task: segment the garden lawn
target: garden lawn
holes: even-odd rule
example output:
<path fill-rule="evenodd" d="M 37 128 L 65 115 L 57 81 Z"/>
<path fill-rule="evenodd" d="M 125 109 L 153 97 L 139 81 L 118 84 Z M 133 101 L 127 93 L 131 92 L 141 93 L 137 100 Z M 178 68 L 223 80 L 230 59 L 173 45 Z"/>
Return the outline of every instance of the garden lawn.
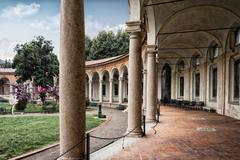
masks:
<path fill-rule="evenodd" d="M 48 116 L 42 115 L 44 116 L 28 116 L 6 117 L 0 117 L 0 160 L 5 160 L 15 156 L 23 154 L 34 149 L 37 149 L 42 147 L 53 143 L 59 141 L 59 120 L 58 116 L 52 116 L 48 115 Z M 103 122 L 103 121 L 90 115 L 87 115 L 86 125 L 87 131 L 97 126 Z"/>

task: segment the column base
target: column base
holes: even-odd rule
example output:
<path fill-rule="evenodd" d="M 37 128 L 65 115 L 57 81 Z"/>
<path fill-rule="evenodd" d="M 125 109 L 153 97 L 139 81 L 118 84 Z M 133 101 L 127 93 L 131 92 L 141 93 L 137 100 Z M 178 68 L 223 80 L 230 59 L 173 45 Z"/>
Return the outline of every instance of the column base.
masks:
<path fill-rule="evenodd" d="M 128 135 L 127 135 L 128 137 L 142 137 L 143 134 L 143 132 L 141 128 L 137 128 L 133 131 L 133 129 L 127 129 L 127 131 L 126 131 L 125 136 L 127 133 Z M 130 134 L 129 132 L 131 132 Z M 129 133 L 129 134 L 128 133 Z"/>
<path fill-rule="evenodd" d="M 60 158 L 57 160 L 85 160 L 85 157 L 84 159 L 74 158 Z"/>
<path fill-rule="evenodd" d="M 146 123 L 148 123 L 157 122 L 156 118 L 146 118 Z"/>

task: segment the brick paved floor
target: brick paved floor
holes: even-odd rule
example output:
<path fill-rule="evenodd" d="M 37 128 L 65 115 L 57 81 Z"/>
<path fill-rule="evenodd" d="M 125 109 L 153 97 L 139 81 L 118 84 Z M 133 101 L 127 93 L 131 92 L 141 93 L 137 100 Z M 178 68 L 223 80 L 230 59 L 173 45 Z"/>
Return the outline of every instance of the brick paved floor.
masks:
<path fill-rule="evenodd" d="M 240 121 L 238 120 L 212 113 L 200 111 L 188 111 L 171 107 L 165 107 L 167 106 L 161 108 L 161 122 L 156 126 L 157 134 L 154 134 L 153 129 L 148 133 L 146 137 L 141 139 L 131 146 L 127 147 L 118 154 L 109 159 L 116 160 L 164 160 L 200 160 L 240 160 Z"/>

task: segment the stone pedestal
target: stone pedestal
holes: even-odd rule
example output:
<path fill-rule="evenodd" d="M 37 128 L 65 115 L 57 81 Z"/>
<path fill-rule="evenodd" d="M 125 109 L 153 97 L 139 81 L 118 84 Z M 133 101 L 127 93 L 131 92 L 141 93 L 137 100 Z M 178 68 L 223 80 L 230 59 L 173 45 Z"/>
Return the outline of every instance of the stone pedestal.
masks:
<path fill-rule="evenodd" d="M 157 51 L 155 48 L 157 47 L 154 45 L 148 45 L 147 48 L 147 68 L 148 72 L 147 77 L 147 107 L 146 120 L 149 121 L 156 121 L 156 115 L 157 103 L 156 105 L 157 100 L 157 96 L 156 91 L 157 91 L 156 80 L 157 80 L 156 75 L 156 55 Z"/>
<path fill-rule="evenodd" d="M 84 30 L 84 7 L 83 0 L 61 0 L 61 34 L 60 43 L 61 46 L 60 51 L 61 51 L 60 56 L 60 154 L 64 153 L 77 144 L 80 143 L 78 146 L 71 150 L 60 158 L 65 160 L 80 159 L 84 159 L 85 157 L 85 94 L 85 64 L 84 41 L 85 37 Z"/>
<path fill-rule="evenodd" d="M 134 22 L 129 22 L 127 23 L 128 27 L 127 30 L 130 34 L 130 38 L 129 57 L 129 69 L 128 92 L 128 125 L 127 132 L 131 132 L 130 136 L 131 135 L 136 135 L 138 136 L 142 134 L 141 123 L 141 97 L 142 99 L 141 90 L 141 81 L 142 83 L 141 74 L 142 74 L 141 69 L 141 23 L 140 21 L 136 21 Z"/>

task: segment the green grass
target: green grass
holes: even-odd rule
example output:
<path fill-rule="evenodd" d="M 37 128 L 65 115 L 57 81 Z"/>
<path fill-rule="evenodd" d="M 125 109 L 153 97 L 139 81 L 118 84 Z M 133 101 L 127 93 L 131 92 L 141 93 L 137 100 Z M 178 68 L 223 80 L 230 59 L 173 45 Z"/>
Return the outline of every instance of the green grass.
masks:
<path fill-rule="evenodd" d="M 20 116 L 16 117 L 0 117 L 0 160 L 5 160 L 15 156 L 20 155 L 29 151 L 40 148 L 49 144 L 59 141 L 59 120 L 58 116 Z M 86 125 L 87 131 L 97 126 L 103 122 L 102 120 L 92 117 L 94 116 L 87 115 Z"/>

